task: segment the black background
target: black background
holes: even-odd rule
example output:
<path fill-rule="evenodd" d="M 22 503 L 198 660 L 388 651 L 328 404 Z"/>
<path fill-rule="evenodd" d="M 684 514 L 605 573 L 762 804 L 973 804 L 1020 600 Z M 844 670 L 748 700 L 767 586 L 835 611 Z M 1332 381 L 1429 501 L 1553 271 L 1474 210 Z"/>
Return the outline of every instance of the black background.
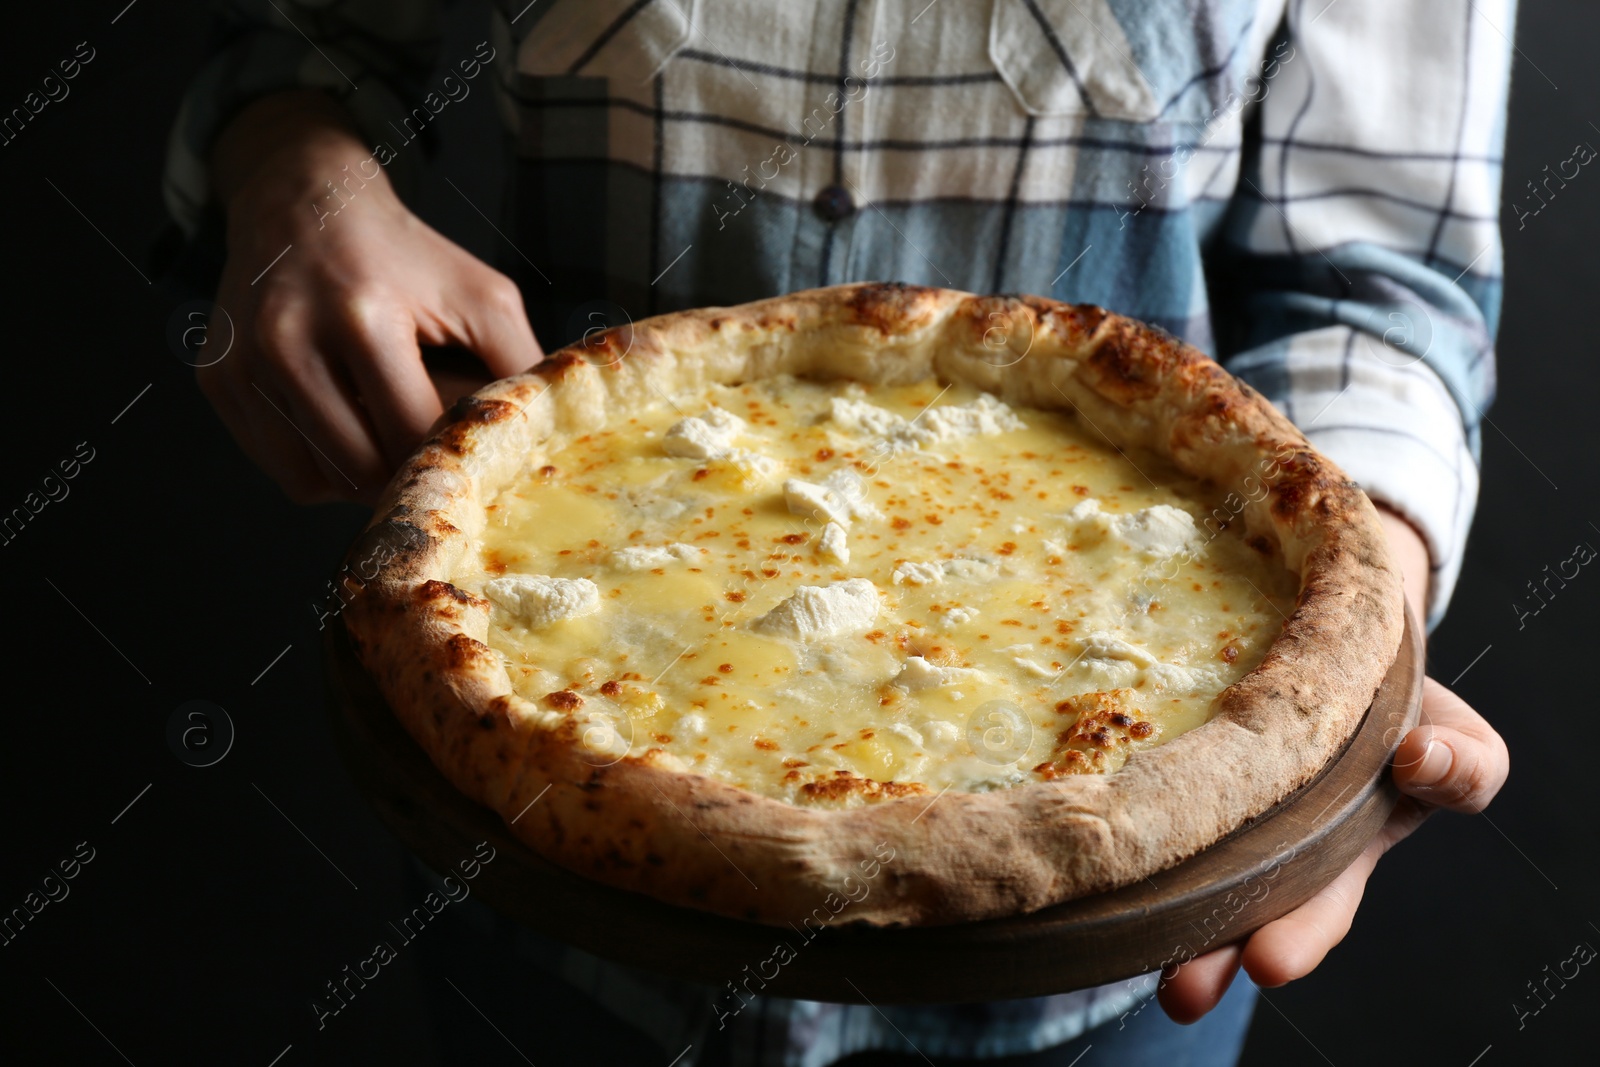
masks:
<path fill-rule="evenodd" d="M 165 341 L 176 302 L 145 282 L 147 249 L 163 221 L 158 180 L 171 113 L 205 43 L 202 6 L 165 4 L 106 2 L 27 5 L 25 26 L 9 19 L 0 108 L 8 111 L 83 39 L 99 54 L 0 157 L 9 421 L 0 511 L 9 511 L 85 441 L 95 458 L 0 554 L 6 604 L 0 911 L 9 911 L 83 841 L 96 851 L 62 901 L 48 905 L 0 954 L 0 1057 L 9 1062 L 267 1064 L 292 1044 L 282 1063 L 445 1063 L 426 1018 L 430 1001 L 481 1027 L 466 1005 L 406 954 L 321 1033 L 307 1004 L 328 977 L 366 953 L 379 926 L 411 908 L 400 850 L 349 783 L 325 726 L 315 604 L 363 513 L 353 506 L 296 509 L 241 457 Z M 1511 603 L 1583 541 L 1600 545 L 1596 446 L 1600 377 L 1589 319 L 1600 310 L 1600 178 L 1586 170 L 1524 228 L 1505 210 L 1507 294 L 1499 353 L 1501 393 L 1485 432 L 1483 494 L 1458 595 L 1428 654 L 1434 672 L 1492 719 L 1514 752 L 1510 784 L 1486 817 L 1440 816 L 1383 861 L 1349 937 L 1311 978 L 1269 993 L 1258 1009 L 1244 1063 L 1589 1063 L 1600 976 L 1588 967 L 1520 1025 L 1513 1004 L 1584 941 L 1600 946 L 1595 674 L 1600 576 L 1585 568 L 1540 614 L 1519 621 Z M 1600 142 L 1600 9 L 1561 0 L 1523 0 L 1505 175 L 1508 202 L 1583 141 Z M 166 744 L 168 717 L 191 698 L 221 704 L 238 730 L 231 752 L 211 768 L 185 767 Z M 474 251 L 494 255 L 494 236 L 480 219 L 438 199 L 437 223 Z M 447 146 L 483 136 L 489 116 L 462 108 L 440 120 Z M 481 204 L 494 201 L 492 172 L 444 167 Z"/>

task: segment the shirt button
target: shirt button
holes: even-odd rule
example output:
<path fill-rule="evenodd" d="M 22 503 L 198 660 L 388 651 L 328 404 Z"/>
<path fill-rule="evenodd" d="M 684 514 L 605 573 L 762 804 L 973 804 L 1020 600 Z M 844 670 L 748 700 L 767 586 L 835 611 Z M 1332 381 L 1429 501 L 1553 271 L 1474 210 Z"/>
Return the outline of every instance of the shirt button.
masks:
<path fill-rule="evenodd" d="M 836 222 L 854 213 L 855 205 L 851 193 L 841 185 L 829 185 L 820 190 L 814 199 L 813 205 L 816 213 L 823 221 Z"/>

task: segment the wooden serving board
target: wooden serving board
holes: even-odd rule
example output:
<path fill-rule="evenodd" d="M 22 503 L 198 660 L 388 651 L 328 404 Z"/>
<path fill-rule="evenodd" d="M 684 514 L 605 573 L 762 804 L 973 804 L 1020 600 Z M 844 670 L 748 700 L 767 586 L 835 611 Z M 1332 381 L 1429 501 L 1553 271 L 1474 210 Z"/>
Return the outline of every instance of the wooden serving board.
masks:
<path fill-rule="evenodd" d="M 1239 939 L 1300 905 L 1347 868 L 1381 827 L 1399 797 L 1387 769 L 1397 743 L 1418 720 L 1424 664 L 1421 636 L 1409 617 L 1398 656 L 1353 739 L 1320 777 L 1213 847 L 1140 883 L 1016 917 L 947 926 L 889 929 L 842 925 L 821 930 L 766 926 L 674 906 L 590 880 L 543 859 L 511 835 L 498 815 L 470 801 L 448 782 L 400 725 L 356 659 L 341 625 L 329 627 L 325 653 L 335 736 L 353 780 L 404 844 L 432 867 L 445 872 L 485 840 L 499 852 L 480 872 L 473 889 L 494 908 L 531 929 L 611 959 L 723 988 L 761 974 L 749 987 L 771 995 L 840 1002 L 911 1003 L 962 1002 L 1054 994 L 1140 975 Z"/>

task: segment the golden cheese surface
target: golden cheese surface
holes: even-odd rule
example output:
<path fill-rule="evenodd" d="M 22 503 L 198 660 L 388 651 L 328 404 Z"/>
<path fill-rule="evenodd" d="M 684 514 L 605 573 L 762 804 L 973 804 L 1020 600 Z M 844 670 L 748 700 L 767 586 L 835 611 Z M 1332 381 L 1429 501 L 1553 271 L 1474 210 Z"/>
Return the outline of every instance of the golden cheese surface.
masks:
<path fill-rule="evenodd" d="M 650 753 L 663 763 L 796 804 L 853 805 L 894 796 L 994 789 L 1074 773 L 1112 773 L 1137 749 L 1165 742 L 1207 721 L 1219 693 L 1257 665 L 1293 607 L 1297 581 L 1269 546 L 1248 544 L 1213 486 L 1208 488 L 1151 454 L 1121 453 L 1069 414 L 1006 406 L 985 393 L 927 383 L 898 388 L 781 378 L 660 400 L 553 453 L 491 503 L 479 551 L 451 580 L 492 601 L 489 643 L 503 657 L 517 693 L 545 710 L 570 716 L 597 763 Z"/>

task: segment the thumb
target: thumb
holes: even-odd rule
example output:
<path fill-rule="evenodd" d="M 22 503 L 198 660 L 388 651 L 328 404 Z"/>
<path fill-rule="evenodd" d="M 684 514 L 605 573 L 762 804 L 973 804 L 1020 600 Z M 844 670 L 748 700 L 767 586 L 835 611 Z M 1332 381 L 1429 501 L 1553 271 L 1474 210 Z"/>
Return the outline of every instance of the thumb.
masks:
<path fill-rule="evenodd" d="M 1509 756 L 1503 740 L 1486 720 L 1457 695 L 1430 678 L 1424 680 L 1422 723 L 1404 738 L 1393 757 L 1394 780 L 1402 791 L 1424 802 L 1459 812 L 1472 813 L 1482 812 L 1504 784 L 1509 770 Z"/>

